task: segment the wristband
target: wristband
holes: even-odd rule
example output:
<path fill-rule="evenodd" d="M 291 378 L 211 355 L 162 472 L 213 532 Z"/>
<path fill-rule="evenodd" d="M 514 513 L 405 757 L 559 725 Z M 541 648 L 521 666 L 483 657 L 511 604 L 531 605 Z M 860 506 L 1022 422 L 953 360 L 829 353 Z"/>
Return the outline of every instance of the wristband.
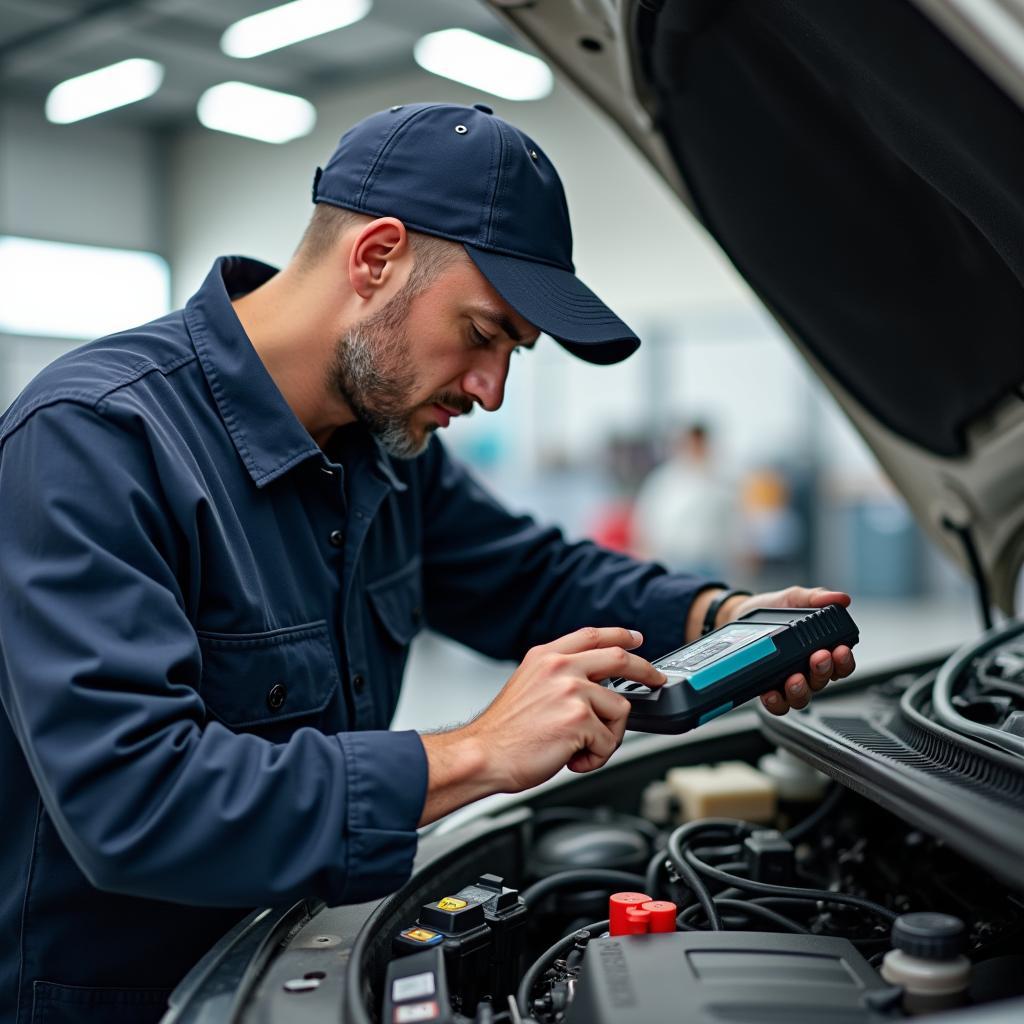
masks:
<path fill-rule="evenodd" d="M 704 617 L 700 635 L 703 636 L 708 634 L 716 628 L 715 624 L 718 612 L 726 601 L 736 596 L 751 596 L 751 592 L 743 589 L 727 589 L 715 596 L 708 605 Z"/>

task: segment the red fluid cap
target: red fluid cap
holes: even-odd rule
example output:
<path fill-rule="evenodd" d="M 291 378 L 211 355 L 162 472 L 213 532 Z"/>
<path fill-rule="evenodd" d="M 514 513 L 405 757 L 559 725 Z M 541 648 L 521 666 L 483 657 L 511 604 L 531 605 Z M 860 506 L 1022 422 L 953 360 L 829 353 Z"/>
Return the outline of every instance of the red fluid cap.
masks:
<path fill-rule="evenodd" d="M 652 914 L 647 910 L 642 907 L 631 906 L 626 908 L 626 912 L 627 922 L 626 921 L 627 934 L 647 934 L 650 929 Z"/>
<path fill-rule="evenodd" d="M 627 926 L 627 909 L 631 907 L 638 907 L 643 904 L 651 901 L 651 897 L 645 894 L 636 892 L 618 892 L 609 897 L 609 933 L 613 936 L 617 935 L 630 934 L 630 930 Z"/>
<path fill-rule="evenodd" d="M 674 932 L 676 928 L 677 906 L 672 902 L 655 900 L 642 904 L 640 909 L 650 913 L 649 932 L 654 933 Z"/>

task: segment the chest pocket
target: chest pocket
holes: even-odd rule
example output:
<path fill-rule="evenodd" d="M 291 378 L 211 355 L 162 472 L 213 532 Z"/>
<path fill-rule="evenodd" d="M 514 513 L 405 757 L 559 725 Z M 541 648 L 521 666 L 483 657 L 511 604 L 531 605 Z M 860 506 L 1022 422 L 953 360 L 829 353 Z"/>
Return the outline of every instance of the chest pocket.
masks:
<path fill-rule="evenodd" d="M 419 557 L 400 570 L 374 581 L 366 586 L 366 594 L 375 624 L 375 633 L 378 638 L 374 660 L 375 666 L 372 670 L 386 689 L 393 702 L 397 699 L 410 642 L 422 627 L 422 589 Z"/>
<path fill-rule="evenodd" d="M 36 980 L 33 985 L 31 1024 L 157 1024 L 164 1014 L 172 990 L 94 988 L 62 985 Z"/>
<path fill-rule="evenodd" d="M 200 693 L 210 714 L 235 732 L 253 732 L 273 740 L 283 740 L 302 725 L 314 725 L 339 689 L 339 677 L 326 622 L 319 621 L 260 633 L 228 634 L 199 631 L 198 636 L 203 658 L 202 680 Z"/>

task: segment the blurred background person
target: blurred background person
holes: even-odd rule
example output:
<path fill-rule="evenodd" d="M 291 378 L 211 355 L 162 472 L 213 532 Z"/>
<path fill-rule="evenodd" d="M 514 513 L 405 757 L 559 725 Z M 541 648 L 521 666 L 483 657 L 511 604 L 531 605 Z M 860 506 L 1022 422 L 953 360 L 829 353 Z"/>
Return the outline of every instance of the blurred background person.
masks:
<path fill-rule="evenodd" d="M 708 425 L 695 421 L 674 432 L 666 459 L 646 476 L 638 490 L 632 516 L 632 547 L 640 556 L 654 559 L 672 569 L 707 573 L 715 577 L 730 578 L 735 560 L 738 523 L 735 492 L 724 476 L 712 446 Z"/>
<path fill-rule="evenodd" d="M 606 441 L 600 461 L 607 494 L 595 505 L 587 527 L 587 536 L 601 546 L 636 557 L 647 557 L 638 553 L 635 543 L 633 522 L 635 497 L 641 484 L 658 461 L 651 438 L 635 432 L 614 432 Z"/>
<path fill-rule="evenodd" d="M 741 511 L 741 571 L 746 581 L 780 579 L 785 572 L 807 573 L 810 553 L 809 537 L 804 518 L 799 508 L 796 475 L 779 466 L 759 465 L 747 471 L 737 489 L 737 498 Z"/>

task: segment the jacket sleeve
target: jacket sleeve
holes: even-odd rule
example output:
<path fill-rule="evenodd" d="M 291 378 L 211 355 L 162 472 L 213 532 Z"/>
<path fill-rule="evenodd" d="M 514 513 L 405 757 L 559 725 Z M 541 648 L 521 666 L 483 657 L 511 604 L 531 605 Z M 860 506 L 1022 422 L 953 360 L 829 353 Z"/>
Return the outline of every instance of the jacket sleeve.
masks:
<path fill-rule="evenodd" d="M 520 659 L 530 647 L 545 643 L 584 626 L 620 626 L 639 629 L 646 638 L 639 654 L 650 659 L 681 645 L 686 615 L 697 591 L 722 583 L 699 576 L 669 572 L 657 563 L 639 561 L 586 542 L 568 543 L 557 528 L 541 526 L 529 516 L 512 514 L 434 439 L 424 457 L 423 506 L 425 607 L 431 627 L 492 657 Z"/>
<path fill-rule="evenodd" d="M 197 637 L 186 613 L 179 579 L 189 570 L 183 527 L 170 515 L 153 446 L 126 425 L 83 405 L 65 402 L 38 410 L 7 436 L 0 453 L 0 696 L 49 814 L 78 866 L 96 887 L 145 897 L 199 905 L 252 906 L 313 894 L 331 903 L 363 901 L 395 889 L 410 873 L 426 785 L 426 760 L 421 741 L 414 732 L 368 732 L 332 735 L 303 727 L 282 744 L 231 731 L 206 716 L 199 690 L 201 660 Z"/>

